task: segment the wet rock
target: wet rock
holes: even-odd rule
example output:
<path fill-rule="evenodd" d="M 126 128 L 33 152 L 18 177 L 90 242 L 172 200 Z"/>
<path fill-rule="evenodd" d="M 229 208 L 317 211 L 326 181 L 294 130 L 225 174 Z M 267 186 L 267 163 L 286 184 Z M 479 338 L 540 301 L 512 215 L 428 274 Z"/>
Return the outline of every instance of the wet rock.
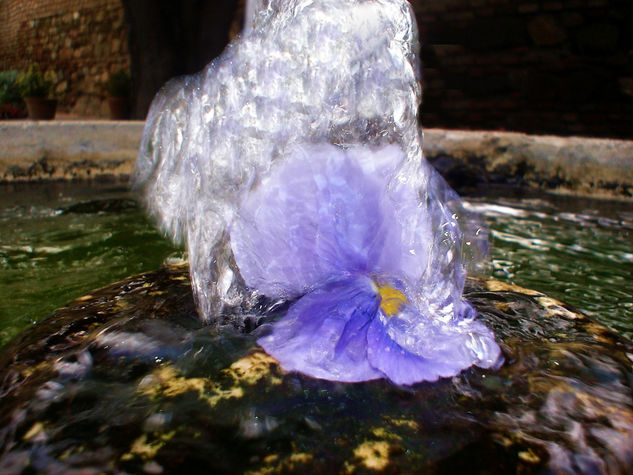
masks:
<path fill-rule="evenodd" d="M 254 343 L 266 323 L 249 332 L 232 326 L 202 327 L 195 313 L 187 268 L 183 264 L 132 277 L 77 299 L 22 336 L 0 353 L 0 472 L 45 471 L 95 473 L 256 472 L 349 473 L 362 472 L 447 473 L 626 472 L 633 462 L 633 345 L 565 304 L 537 292 L 494 281 L 469 280 L 466 294 L 503 347 L 507 363 L 496 372 L 472 368 L 451 379 L 400 388 L 382 380 L 356 384 L 333 383 L 285 372 Z M 255 316 L 258 323 L 274 317 L 274 313 Z"/>
<path fill-rule="evenodd" d="M 108 212 L 112 212 L 117 213 L 126 210 L 138 208 L 138 203 L 132 199 L 126 199 L 114 198 L 112 199 L 105 199 L 80 202 L 67 207 L 61 210 L 63 214 L 73 213 L 84 214 L 92 214 Z"/>

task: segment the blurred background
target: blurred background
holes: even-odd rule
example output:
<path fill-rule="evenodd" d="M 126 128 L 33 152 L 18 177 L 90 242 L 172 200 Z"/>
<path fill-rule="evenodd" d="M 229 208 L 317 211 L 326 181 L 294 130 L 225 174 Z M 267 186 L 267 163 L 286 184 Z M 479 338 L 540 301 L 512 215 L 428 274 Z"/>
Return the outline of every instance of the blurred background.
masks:
<path fill-rule="evenodd" d="M 411 0 L 420 30 L 424 96 L 420 119 L 424 127 L 521 131 L 529 133 L 624 138 L 633 138 L 633 1 L 623 0 Z M 131 118 L 143 119 L 154 94 L 171 77 L 199 71 L 241 31 L 246 0 L 0 0 L 0 71 L 24 71 L 34 63 L 53 77 L 53 95 L 59 100 L 58 113 L 69 118 L 107 118 L 108 80 L 122 71 L 130 76 Z"/>

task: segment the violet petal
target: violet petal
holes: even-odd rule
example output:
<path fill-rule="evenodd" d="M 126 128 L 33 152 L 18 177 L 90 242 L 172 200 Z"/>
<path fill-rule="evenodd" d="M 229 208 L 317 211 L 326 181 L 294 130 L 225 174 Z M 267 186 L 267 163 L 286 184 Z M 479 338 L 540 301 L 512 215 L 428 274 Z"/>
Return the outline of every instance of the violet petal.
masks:
<path fill-rule="evenodd" d="M 366 175 L 358 162 L 360 158 L 330 144 L 298 149 L 282 163 L 278 164 L 264 180 L 247 195 L 231 228 L 231 243 L 236 262 L 248 286 L 270 297 L 293 298 L 311 290 L 322 283 L 354 272 L 397 271 L 403 252 L 400 245 L 400 228 L 393 209 L 393 203 L 384 194 L 387 177 Z M 396 162 L 404 157 L 401 151 L 395 152 L 389 147 L 389 162 Z"/>
<path fill-rule="evenodd" d="M 390 379 L 399 384 L 411 384 L 423 381 L 434 381 L 442 377 L 453 377 L 468 367 L 475 365 L 486 368 L 498 366 L 503 360 L 499 347 L 496 343 L 492 332 L 479 322 L 466 320 L 459 323 L 435 321 L 428 317 L 420 315 L 414 308 L 407 306 L 397 316 L 389 317 L 381 314 L 373 321 L 368 330 L 368 357 L 371 365 L 382 372 Z"/>
<path fill-rule="evenodd" d="M 288 371 L 298 371 L 312 377 L 343 382 L 355 382 L 376 379 L 385 376 L 369 364 L 367 357 L 367 330 L 377 314 L 379 303 L 369 278 L 359 276 L 328 284 L 306 295 L 293 304 L 283 318 L 272 325 L 272 333 L 257 340 L 266 352 L 278 360 L 283 368 Z"/>

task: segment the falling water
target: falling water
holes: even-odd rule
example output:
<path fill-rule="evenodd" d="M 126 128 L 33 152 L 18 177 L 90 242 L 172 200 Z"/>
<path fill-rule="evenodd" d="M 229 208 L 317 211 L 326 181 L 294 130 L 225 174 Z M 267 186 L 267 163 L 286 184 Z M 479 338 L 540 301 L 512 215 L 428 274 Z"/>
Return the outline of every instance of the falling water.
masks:
<path fill-rule="evenodd" d="M 426 302 L 440 316 L 460 311 L 465 268 L 484 247 L 485 237 L 479 228 L 477 238 L 458 217 L 459 200 L 422 156 L 422 137 L 416 117 L 421 96 L 417 29 L 409 3 L 402 0 L 304 0 L 249 2 L 246 31 L 199 74 L 172 80 L 159 92 L 150 109 L 135 172 L 135 183 L 143 188 L 150 212 L 157 217 L 162 229 L 176 241 L 184 241 L 189 254 L 191 277 L 199 314 L 207 321 L 218 322 L 215 316 L 247 309 L 254 299 L 236 266 L 227 230 L 235 218 L 241 200 L 269 174 L 275 162 L 286 160 L 295 148 L 307 144 L 333 144 L 343 151 L 358 145 L 375 150 L 395 143 L 402 151 L 402 157 L 389 177 L 391 188 L 406 186 L 417 190 L 417 206 L 426 217 L 428 257 L 427 271 L 413 286 L 424 291 Z"/>

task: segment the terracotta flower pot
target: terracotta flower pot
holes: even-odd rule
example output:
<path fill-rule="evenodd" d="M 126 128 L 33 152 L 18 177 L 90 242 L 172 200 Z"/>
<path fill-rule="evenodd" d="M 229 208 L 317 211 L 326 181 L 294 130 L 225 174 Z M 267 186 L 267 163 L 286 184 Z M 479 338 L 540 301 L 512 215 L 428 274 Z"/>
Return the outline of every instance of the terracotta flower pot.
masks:
<path fill-rule="evenodd" d="M 26 104 L 29 118 L 33 120 L 50 120 L 54 119 L 57 105 L 57 100 L 53 99 L 38 97 L 26 97 L 24 100 Z"/>
<path fill-rule="evenodd" d="M 107 100 L 110 112 L 110 120 L 124 120 L 129 119 L 129 114 L 130 110 L 128 97 L 114 97 L 112 96 L 107 98 Z"/>

